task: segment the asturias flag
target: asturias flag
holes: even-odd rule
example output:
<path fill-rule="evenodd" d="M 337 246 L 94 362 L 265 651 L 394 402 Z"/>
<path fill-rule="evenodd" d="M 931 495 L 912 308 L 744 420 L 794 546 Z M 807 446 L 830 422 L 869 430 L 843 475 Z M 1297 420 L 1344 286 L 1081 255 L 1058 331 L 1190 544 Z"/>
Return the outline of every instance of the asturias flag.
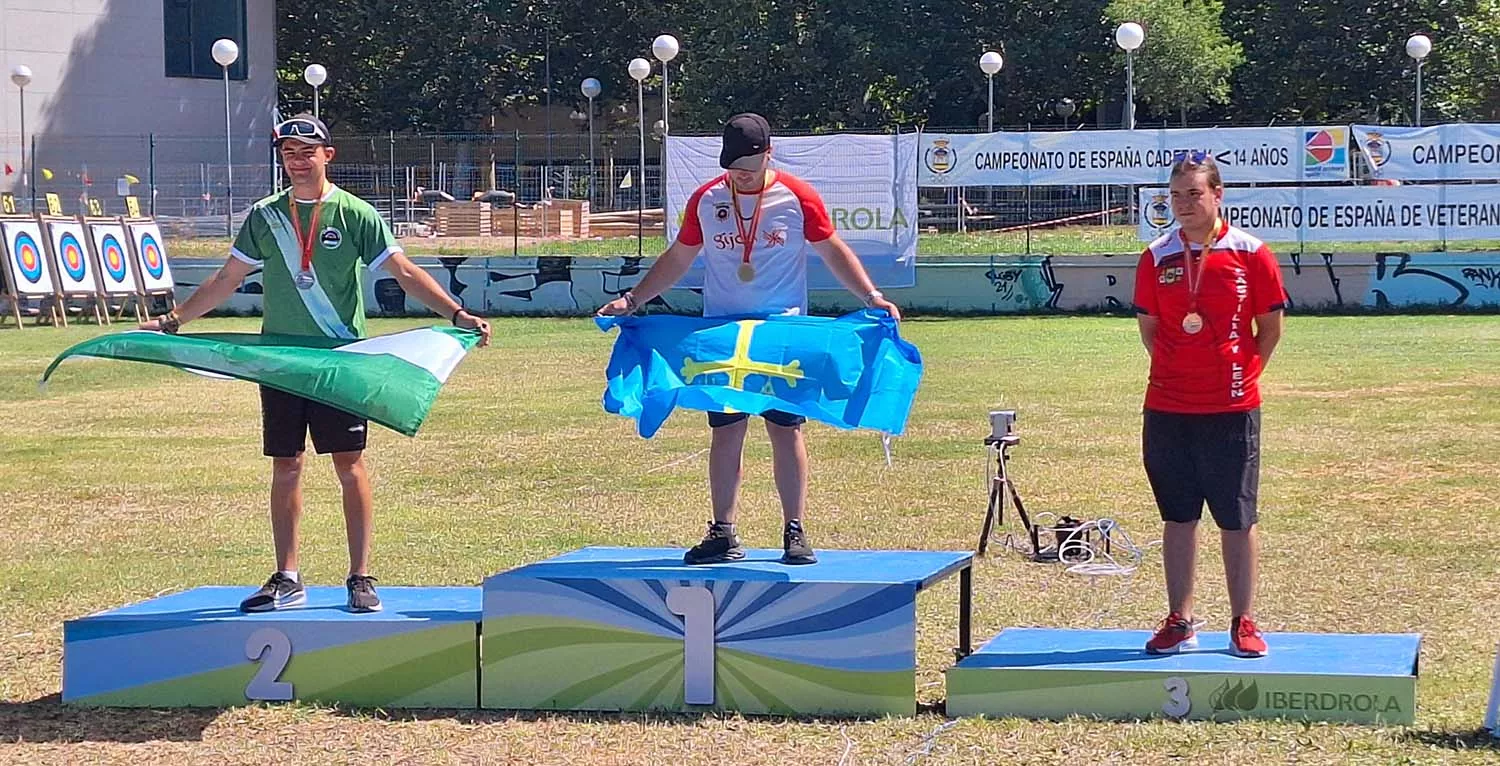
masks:
<path fill-rule="evenodd" d="M 773 409 L 801 415 L 842 428 L 865 428 L 895 435 L 902 434 L 924 368 L 918 348 L 900 338 L 895 320 L 884 311 L 864 310 L 836 318 L 780 315 L 762 318 L 730 319 L 661 315 L 642 317 L 608 317 L 595 320 L 603 331 L 617 326 L 620 332 L 607 368 L 604 410 L 636 419 L 641 436 L 652 437 L 676 406 L 703 411 L 758 413 Z"/>
<path fill-rule="evenodd" d="M 256 382 L 362 416 L 408 436 L 414 435 L 425 419 L 441 387 L 466 353 L 480 341 L 479 333 L 441 326 L 354 341 L 304 336 L 286 336 L 240 333 L 167 334 L 138 330 L 100 336 L 78 344 L 61 353 L 49 366 L 41 379 L 44 384 L 62 361 L 75 355 L 162 364 L 188 370 Z"/>

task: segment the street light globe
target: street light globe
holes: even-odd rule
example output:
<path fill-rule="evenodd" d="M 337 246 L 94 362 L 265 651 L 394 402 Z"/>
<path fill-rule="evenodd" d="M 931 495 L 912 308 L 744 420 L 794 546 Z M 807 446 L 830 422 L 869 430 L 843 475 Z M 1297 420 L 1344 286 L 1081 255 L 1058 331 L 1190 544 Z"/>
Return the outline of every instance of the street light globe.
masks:
<path fill-rule="evenodd" d="M 599 80 L 592 78 L 585 78 L 581 84 L 581 91 L 586 98 L 592 99 L 598 96 L 602 91 L 602 86 Z"/>
<path fill-rule="evenodd" d="M 1407 39 L 1405 46 L 1405 50 L 1408 56 L 1418 61 L 1425 59 L 1430 54 L 1432 47 L 1432 42 L 1428 36 L 1420 34 L 1414 34 Z"/>
<path fill-rule="evenodd" d="M 221 67 L 227 67 L 231 65 L 238 59 L 239 53 L 239 47 L 232 39 L 223 38 L 216 41 L 212 47 L 212 57 Z"/>
<path fill-rule="evenodd" d="M 307 66 L 304 72 L 304 78 L 307 83 L 315 88 L 319 87 L 327 81 L 327 71 L 325 67 L 319 64 L 312 64 Z"/>
<path fill-rule="evenodd" d="M 32 81 L 32 71 L 28 66 L 22 65 L 16 65 L 11 69 L 10 78 L 13 83 L 19 87 L 24 88 Z"/>
<path fill-rule="evenodd" d="M 1055 109 L 1057 114 L 1064 119 L 1071 117 L 1076 111 L 1076 103 L 1070 98 L 1063 98 L 1056 104 Z"/>
<path fill-rule="evenodd" d="M 1133 51 L 1137 49 L 1143 44 L 1145 37 L 1145 32 L 1141 25 L 1135 22 L 1125 22 L 1118 26 L 1115 33 L 1115 39 L 1118 46 L 1125 51 Z"/>
<path fill-rule="evenodd" d="M 1003 58 L 998 52 L 992 51 L 983 53 L 979 60 L 979 68 L 987 75 L 992 76 L 998 73 L 1002 69 L 1003 63 Z"/>
<path fill-rule="evenodd" d="M 652 52 L 655 58 L 664 63 L 671 62 L 678 54 L 680 49 L 678 40 L 670 35 L 664 34 L 655 38 L 652 44 Z"/>
<path fill-rule="evenodd" d="M 650 63 L 644 58 L 635 58 L 629 62 L 628 67 L 629 75 L 638 82 L 642 81 L 650 75 L 651 67 Z"/>

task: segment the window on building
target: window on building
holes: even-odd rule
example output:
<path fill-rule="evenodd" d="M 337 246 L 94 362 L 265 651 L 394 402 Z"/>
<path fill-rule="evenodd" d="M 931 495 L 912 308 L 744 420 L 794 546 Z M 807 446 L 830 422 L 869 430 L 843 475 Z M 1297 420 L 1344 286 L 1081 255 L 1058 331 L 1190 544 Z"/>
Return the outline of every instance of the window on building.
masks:
<path fill-rule="evenodd" d="M 242 80 L 247 77 L 246 0 L 164 0 L 165 73 L 167 77 L 218 78 L 223 77 L 221 68 L 213 59 L 212 46 L 219 38 L 233 39 L 240 47 L 239 59 L 228 69 L 231 79 Z"/>

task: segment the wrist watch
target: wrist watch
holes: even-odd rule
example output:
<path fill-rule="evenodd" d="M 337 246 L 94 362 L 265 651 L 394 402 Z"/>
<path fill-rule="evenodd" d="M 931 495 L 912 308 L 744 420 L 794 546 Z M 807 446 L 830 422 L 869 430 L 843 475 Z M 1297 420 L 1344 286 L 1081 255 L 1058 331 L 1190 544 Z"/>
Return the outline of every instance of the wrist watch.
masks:
<path fill-rule="evenodd" d="M 876 289 L 866 294 L 862 297 L 863 304 L 867 307 L 871 306 L 874 300 L 885 297 L 880 290 Z"/>

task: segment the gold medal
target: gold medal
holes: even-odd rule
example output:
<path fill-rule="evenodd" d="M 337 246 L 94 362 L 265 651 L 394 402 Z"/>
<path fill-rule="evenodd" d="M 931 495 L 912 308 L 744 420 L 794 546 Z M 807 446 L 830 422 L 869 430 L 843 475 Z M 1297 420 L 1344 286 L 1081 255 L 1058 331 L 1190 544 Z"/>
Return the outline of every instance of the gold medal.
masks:
<path fill-rule="evenodd" d="M 1185 332 L 1189 334 L 1195 334 L 1201 331 L 1203 327 L 1203 321 L 1201 316 L 1195 312 L 1190 312 L 1184 316 L 1182 323 L 1182 327 Z"/>
<path fill-rule="evenodd" d="M 737 274 L 740 280 L 747 283 L 752 281 L 755 276 L 755 268 L 749 263 L 743 263 L 739 266 Z"/>

